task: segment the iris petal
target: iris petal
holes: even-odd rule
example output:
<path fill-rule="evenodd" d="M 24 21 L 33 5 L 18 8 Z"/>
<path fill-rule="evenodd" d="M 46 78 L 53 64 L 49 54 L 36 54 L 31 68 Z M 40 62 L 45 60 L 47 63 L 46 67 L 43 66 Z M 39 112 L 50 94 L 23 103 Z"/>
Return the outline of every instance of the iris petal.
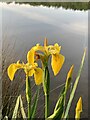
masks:
<path fill-rule="evenodd" d="M 34 72 L 34 69 L 33 69 L 29 71 L 29 75 L 27 76 L 33 76 Z"/>
<path fill-rule="evenodd" d="M 34 73 L 34 77 L 36 85 L 40 85 L 42 83 L 43 79 L 43 70 L 40 68 L 36 68 Z"/>
<path fill-rule="evenodd" d="M 38 51 L 45 52 L 45 48 L 42 46 L 38 44 L 35 46 L 35 51 Z"/>
<path fill-rule="evenodd" d="M 32 47 L 32 48 L 29 52 L 28 50 L 27 56 L 27 60 L 29 64 L 33 64 L 34 63 L 34 59 L 35 51 L 41 51 L 41 52 L 45 51 L 44 47 L 39 45 L 38 43 L 36 46 Z"/>
<path fill-rule="evenodd" d="M 33 64 L 34 62 L 34 53 L 35 53 L 34 49 L 31 49 L 27 54 L 27 60 L 29 64 Z"/>
<path fill-rule="evenodd" d="M 59 43 L 55 43 L 54 46 L 57 51 L 60 52 L 61 48 L 62 47 L 57 44 Z"/>
<path fill-rule="evenodd" d="M 63 55 L 59 54 L 52 54 L 52 59 L 51 63 L 52 69 L 54 73 L 54 75 L 57 75 L 60 70 L 61 69 L 64 62 L 65 58 Z"/>
<path fill-rule="evenodd" d="M 59 54 L 61 49 L 61 45 L 60 47 L 57 43 L 55 44 L 53 45 L 55 46 L 50 45 L 49 47 L 48 45 L 48 50 L 50 53 L 51 54 Z"/>
<path fill-rule="evenodd" d="M 7 73 L 8 71 L 8 75 L 11 81 L 12 80 L 13 80 L 15 74 L 18 69 L 20 69 L 20 66 L 16 66 L 18 65 L 14 63 L 15 64 L 11 64 L 8 68 Z"/>

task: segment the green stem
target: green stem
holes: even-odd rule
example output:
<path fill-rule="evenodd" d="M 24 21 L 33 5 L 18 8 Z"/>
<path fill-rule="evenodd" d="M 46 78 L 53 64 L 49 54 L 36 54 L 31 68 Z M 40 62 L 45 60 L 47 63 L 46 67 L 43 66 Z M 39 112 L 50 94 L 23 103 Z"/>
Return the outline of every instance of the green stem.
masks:
<path fill-rule="evenodd" d="M 48 117 L 49 113 L 49 98 L 50 84 L 50 76 L 48 68 L 48 66 L 44 66 L 44 78 L 43 85 L 45 97 L 45 119 Z"/>
<path fill-rule="evenodd" d="M 45 118 L 47 118 L 49 113 L 49 95 L 46 94 L 45 97 Z"/>
<path fill-rule="evenodd" d="M 28 119 L 30 119 L 31 109 L 31 88 L 30 81 L 28 75 L 26 75 L 26 97 L 28 105 Z"/>
<path fill-rule="evenodd" d="M 30 119 L 31 113 L 31 103 L 28 103 L 28 119 Z"/>

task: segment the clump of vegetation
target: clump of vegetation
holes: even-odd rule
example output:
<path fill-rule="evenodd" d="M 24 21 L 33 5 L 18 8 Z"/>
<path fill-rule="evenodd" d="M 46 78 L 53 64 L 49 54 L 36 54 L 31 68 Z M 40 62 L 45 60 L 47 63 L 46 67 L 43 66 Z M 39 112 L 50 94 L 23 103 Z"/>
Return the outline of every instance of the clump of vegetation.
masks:
<path fill-rule="evenodd" d="M 10 64 L 10 65 L 7 70 L 8 75 L 11 81 L 13 81 L 16 71 L 20 69 L 23 69 L 25 73 L 26 77 L 26 94 L 25 92 L 28 109 L 27 111 L 28 115 L 26 115 L 23 105 L 23 101 L 21 95 L 18 96 L 15 107 L 13 112 L 12 119 L 18 117 L 18 110 L 20 110 L 23 119 L 26 118 L 31 119 L 35 118 L 35 115 L 37 111 L 37 107 L 39 96 L 40 87 L 43 86 L 45 106 L 44 113 L 44 117 L 46 120 L 53 119 L 64 119 L 69 118 L 69 112 L 73 98 L 74 98 L 75 93 L 79 80 L 83 66 L 85 58 L 86 53 L 86 49 L 85 48 L 84 52 L 79 70 L 74 84 L 70 93 L 69 99 L 68 102 L 66 102 L 67 96 L 68 91 L 70 88 L 74 66 L 75 65 L 72 65 L 67 75 L 66 81 L 61 91 L 57 101 L 52 115 L 50 115 L 49 110 L 50 101 L 49 103 L 50 93 L 50 73 L 48 68 L 49 64 L 48 63 L 49 59 L 51 59 L 51 67 L 55 77 L 59 72 L 63 66 L 65 60 L 65 56 L 64 56 L 60 53 L 61 47 L 57 43 L 53 45 L 48 45 L 48 41 L 45 37 L 44 44 L 44 46 L 39 45 L 41 44 L 36 44 L 36 46 L 32 47 L 27 54 L 27 61 L 26 63 L 18 61 L 15 63 Z M 80 97 L 77 103 L 75 113 L 75 119 L 80 119 L 80 117 L 82 110 L 82 98 Z M 33 100 L 33 104 L 31 104 L 32 98 L 31 82 L 30 80 L 31 76 L 34 76 L 35 84 L 37 85 L 37 89 Z M 41 65 L 39 68 L 38 61 L 42 62 L 41 63 Z M 20 109 L 19 108 L 20 106 Z"/>

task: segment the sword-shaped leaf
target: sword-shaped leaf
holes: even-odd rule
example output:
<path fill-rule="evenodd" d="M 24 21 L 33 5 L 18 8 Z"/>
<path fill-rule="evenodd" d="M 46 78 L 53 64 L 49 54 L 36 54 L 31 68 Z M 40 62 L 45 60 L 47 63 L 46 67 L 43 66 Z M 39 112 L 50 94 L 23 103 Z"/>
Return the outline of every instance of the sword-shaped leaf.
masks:
<path fill-rule="evenodd" d="M 76 80 L 72 89 L 69 100 L 67 106 L 64 117 L 65 119 L 69 116 L 68 115 L 71 105 L 75 92 L 80 78 L 81 73 L 84 63 L 86 53 L 86 49 L 85 48 L 84 52 L 80 66 L 77 77 L 76 76 Z"/>
<path fill-rule="evenodd" d="M 17 118 L 19 105 L 20 96 L 18 96 L 15 107 L 13 113 L 12 120 Z"/>
<path fill-rule="evenodd" d="M 20 101 L 20 105 L 21 113 L 24 120 L 26 117 L 26 113 L 25 113 L 22 100 L 21 96 L 21 94 L 19 99 Z"/>

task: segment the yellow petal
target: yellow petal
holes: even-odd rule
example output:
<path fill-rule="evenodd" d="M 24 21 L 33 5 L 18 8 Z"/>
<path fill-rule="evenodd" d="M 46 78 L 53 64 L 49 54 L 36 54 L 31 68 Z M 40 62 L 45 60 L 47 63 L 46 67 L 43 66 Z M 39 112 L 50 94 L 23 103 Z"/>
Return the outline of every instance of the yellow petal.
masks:
<path fill-rule="evenodd" d="M 59 43 L 55 43 L 54 46 L 57 51 L 60 52 L 61 48 L 62 47 L 57 44 Z"/>
<path fill-rule="evenodd" d="M 27 60 L 29 64 L 33 64 L 34 63 L 34 59 L 35 51 L 40 51 L 44 52 L 45 51 L 44 47 L 39 45 L 38 43 L 36 46 L 32 47 L 32 48 L 29 52 L 28 50 L 27 56 Z"/>
<path fill-rule="evenodd" d="M 27 76 L 33 76 L 34 72 L 34 69 L 33 69 L 29 71 L 29 75 Z"/>
<path fill-rule="evenodd" d="M 57 75 L 60 70 L 61 69 L 64 62 L 65 58 L 63 55 L 59 54 L 52 54 L 52 59 L 51 63 L 52 69 L 54 73 L 54 75 Z"/>
<path fill-rule="evenodd" d="M 61 45 L 60 47 L 57 43 L 55 44 L 53 45 L 55 46 L 50 45 L 48 46 L 50 54 L 59 54 L 61 49 Z"/>
<path fill-rule="evenodd" d="M 29 64 L 33 64 L 34 62 L 34 54 L 35 52 L 33 48 L 27 53 L 27 60 Z"/>
<path fill-rule="evenodd" d="M 43 79 L 43 70 L 40 68 L 36 68 L 34 73 L 34 77 L 36 85 L 40 85 L 42 83 Z"/>
<path fill-rule="evenodd" d="M 42 46 L 38 44 L 37 44 L 35 48 L 35 51 L 38 51 L 45 52 L 45 48 Z"/>
<path fill-rule="evenodd" d="M 19 68 L 18 69 L 17 64 L 13 63 L 15 64 L 12 64 L 9 66 L 7 70 L 9 78 L 11 79 L 9 80 L 13 80 L 15 73 Z"/>

